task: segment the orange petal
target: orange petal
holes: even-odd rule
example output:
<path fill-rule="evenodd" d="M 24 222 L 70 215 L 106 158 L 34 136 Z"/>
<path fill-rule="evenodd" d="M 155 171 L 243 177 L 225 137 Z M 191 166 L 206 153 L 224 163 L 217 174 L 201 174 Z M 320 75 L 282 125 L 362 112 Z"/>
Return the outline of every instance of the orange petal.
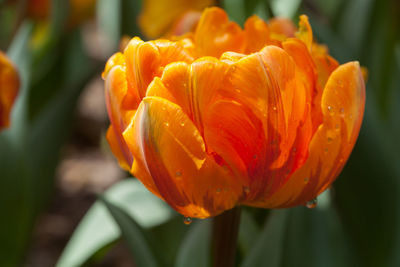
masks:
<path fill-rule="evenodd" d="M 286 207 L 296 206 L 312 199 L 329 187 L 340 172 L 348 158 L 357 138 L 360 128 L 364 110 L 365 100 L 365 86 L 358 62 L 351 62 L 340 66 L 333 72 L 327 83 L 323 93 L 321 106 L 324 117 L 323 124 L 319 127 L 310 144 L 309 151 L 309 157 L 304 165 L 295 172 L 290 178 L 273 196 L 252 205 L 269 208 Z"/>
<path fill-rule="evenodd" d="M 268 25 L 271 35 L 272 38 L 276 39 L 283 40 L 287 38 L 294 37 L 297 29 L 296 28 L 292 21 L 286 18 L 278 17 L 277 18 L 273 18 L 268 21 Z"/>
<path fill-rule="evenodd" d="M 297 33 L 296 32 L 296 37 L 303 41 L 306 45 L 311 52 L 311 49 L 313 41 L 313 35 L 311 27 L 309 23 L 308 17 L 305 15 L 301 15 L 300 18 L 299 25 L 299 29 Z"/>
<path fill-rule="evenodd" d="M 213 0 L 193 0 L 189 1 L 183 0 L 147 0 L 143 2 L 143 8 L 138 20 L 139 25 L 142 31 L 148 38 L 153 39 L 161 36 L 167 32 L 176 20 L 180 17 L 186 12 L 191 10 L 195 10 L 200 11 L 209 6 L 213 5 L 216 2 Z"/>
<path fill-rule="evenodd" d="M 261 49 L 270 41 L 269 37 L 270 33 L 267 24 L 261 19 L 258 16 L 254 15 L 247 19 L 244 26 L 245 30 L 246 38 L 246 49 L 245 53 L 248 54 L 259 51 Z"/>
<path fill-rule="evenodd" d="M 123 108 L 123 102 L 127 94 L 127 83 L 124 69 L 121 65 L 117 65 L 108 71 L 105 80 L 105 93 L 106 105 L 111 124 L 111 125 L 107 133 L 107 138 L 113 151 L 117 152 L 118 158 L 120 165 L 124 168 L 128 167 L 129 170 L 132 163 L 132 156 L 127 147 L 122 137 L 122 133 L 128 125 L 133 114 L 135 110 L 128 110 Z"/>
<path fill-rule="evenodd" d="M 148 96 L 160 96 L 179 105 L 188 116 L 195 124 L 201 133 L 203 132 L 203 124 L 202 119 L 204 111 L 221 85 L 226 70 L 228 65 L 212 57 L 204 57 L 194 62 L 190 65 L 183 62 L 172 63 L 166 67 L 161 78 L 162 85 L 157 82 L 150 86 L 149 89 Z"/>
<path fill-rule="evenodd" d="M 199 56 L 213 56 L 219 58 L 225 51 L 241 52 L 245 49 L 245 35 L 241 28 L 235 22 L 230 22 L 227 15 L 224 10 L 214 7 L 205 10 L 198 24 L 194 38 L 198 55 Z"/>
<path fill-rule="evenodd" d="M 164 67 L 170 63 L 177 61 L 192 62 L 193 58 L 190 53 L 186 48 L 188 40 L 184 40 L 176 42 L 172 42 L 167 40 L 158 40 L 150 42 L 144 42 L 135 36 L 129 43 L 124 52 L 126 63 L 126 68 L 128 84 L 128 89 L 129 93 L 134 99 L 138 99 L 137 106 L 140 101 L 146 94 L 147 87 L 155 77 L 161 76 Z"/>
<path fill-rule="evenodd" d="M 241 189 L 232 179 L 230 171 L 217 165 L 212 157 L 205 152 L 205 144 L 199 132 L 192 122 L 179 106 L 159 97 L 145 97 L 140 105 L 134 120 L 124 133 L 124 137 L 136 159 L 140 159 L 149 175 L 143 177 L 140 172 L 144 169 L 134 165 L 132 169 L 133 174 L 139 179 L 152 191 L 156 190 L 163 199 L 184 216 L 203 218 L 216 215 L 221 212 L 234 206 Z"/>
<path fill-rule="evenodd" d="M 13 105 L 18 93 L 20 83 L 17 71 L 10 60 L 6 56 L 3 52 L 0 51 L 0 130 L 5 127 L 8 127 L 10 124 L 10 113 Z"/>
<path fill-rule="evenodd" d="M 192 10 L 186 12 L 181 16 L 177 19 L 169 31 L 166 35 L 167 36 L 178 36 L 194 31 L 197 24 L 201 17 L 201 12 Z"/>

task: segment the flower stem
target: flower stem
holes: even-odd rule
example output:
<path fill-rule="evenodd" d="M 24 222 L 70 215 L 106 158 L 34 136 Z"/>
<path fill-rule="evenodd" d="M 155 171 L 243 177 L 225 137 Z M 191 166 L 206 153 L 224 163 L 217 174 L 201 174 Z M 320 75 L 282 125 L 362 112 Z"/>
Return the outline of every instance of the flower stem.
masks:
<path fill-rule="evenodd" d="M 219 267 L 223 266 L 226 267 L 231 267 L 235 266 L 235 261 L 237 242 L 238 233 L 240 221 L 240 210 L 239 206 L 232 209 L 227 211 L 226 211 L 213 219 L 213 236 L 212 240 L 213 258 L 213 267 Z"/>

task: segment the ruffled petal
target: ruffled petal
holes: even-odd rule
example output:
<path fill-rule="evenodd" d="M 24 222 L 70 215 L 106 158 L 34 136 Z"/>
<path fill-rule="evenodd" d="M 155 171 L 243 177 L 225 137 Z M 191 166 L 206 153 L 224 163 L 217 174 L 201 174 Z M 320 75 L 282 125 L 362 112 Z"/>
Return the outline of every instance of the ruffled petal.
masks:
<path fill-rule="evenodd" d="M 230 22 L 226 13 L 221 8 L 209 8 L 204 11 L 196 29 L 194 39 L 196 46 L 198 57 L 207 56 L 220 57 L 225 51 L 242 52 L 245 47 L 245 34 L 238 24 Z"/>
<path fill-rule="evenodd" d="M 294 37 L 297 29 L 296 28 L 292 21 L 286 18 L 278 17 L 277 18 L 273 18 L 268 21 L 268 24 L 271 35 L 271 39 L 272 38 L 280 40 L 283 40 L 287 38 Z"/>
<path fill-rule="evenodd" d="M 256 52 L 262 49 L 266 45 L 271 41 L 269 37 L 270 33 L 268 26 L 265 21 L 261 19 L 258 16 L 254 15 L 247 19 L 244 26 L 246 37 L 246 48 L 245 53 L 248 54 Z"/>
<path fill-rule="evenodd" d="M 313 36 L 311 26 L 309 22 L 308 17 L 305 15 L 301 15 L 300 18 L 299 25 L 299 29 L 297 33 L 296 32 L 296 37 L 303 41 L 306 45 L 309 50 L 311 51 L 312 46 L 313 42 Z"/>
<path fill-rule="evenodd" d="M 200 133 L 192 122 L 178 105 L 158 97 L 145 97 L 140 105 L 134 120 L 124 133 L 124 137 L 135 157 L 139 159 L 141 166 L 133 164 L 132 173 L 144 183 L 151 191 L 155 191 L 177 211 L 186 216 L 203 218 L 216 215 L 224 210 L 232 208 L 237 203 L 238 192 L 242 188 L 232 179 L 232 175 L 228 168 L 223 168 L 216 163 L 213 157 L 207 154 L 205 144 Z M 148 174 L 142 177 L 143 166 Z"/>
<path fill-rule="evenodd" d="M 187 48 L 189 40 L 184 40 L 173 42 L 166 40 L 158 40 L 151 42 L 144 42 L 135 36 L 129 43 L 124 52 L 126 67 L 128 86 L 129 95 L 131 95 L 133 99 L 137 100 L 135 109 L 140 102 L 140 101 L 146 94 L 147 87 L 152 82 L 155 77 L 160 77 L 165 66 L 172 62 L 180 61 L 192 63 L 193 58 L 189 50 Z"/>
<path fill-rule="evenodd" d="M 305 164 L 294 173 L 287 182 L 272 196 L 252 205 L 266 208 L 289 207 L 302 204 L 314 198 L 328 187 L 339 174 L 348 158 L 357 138 L 360 128 L 364 110 L 365 100 L 365 86 L 358 62 L 351 62 L 340 66 L 333 72 L 327 83 L 323 93 L 321 105 L 324 118 L 323 124 L 319 127 L 310 144 L 309 151 L 309 156 Z"/>
<path fill-rule="evenodd" d="M 179 18 L 186 12 L 190 10 L 195 10 L 200 11 L 209 6 L 213 5 L 216 2 L 213 0 L 192 0 L 188 1 L 184 0 L 160 0 L 147 0 L 143 2 L 143 8 L 138 20 L 139 25 L 143 33 L 148 37 L 152 39 L 159 37 L 166 33 L 176 21 Z"/>
<path fill-rule="evenodd" d="M 113 152 L 115 151 L 118 156 L 117 157 L 120 164 L 124 169 L 130 169 L 133 159 L 122 137 L 122 133 L 129 123 L 131 118 L 135 111 L 126 109 L 123 107 L 123 103 L 127 96 L 127 83 L 124 69 L 121 65 L 117 65 L 108 70 L 105 79 L 105 93 L 106 105 L 111 124 L 108 130 L 107 139 L 108 140 Z"/>

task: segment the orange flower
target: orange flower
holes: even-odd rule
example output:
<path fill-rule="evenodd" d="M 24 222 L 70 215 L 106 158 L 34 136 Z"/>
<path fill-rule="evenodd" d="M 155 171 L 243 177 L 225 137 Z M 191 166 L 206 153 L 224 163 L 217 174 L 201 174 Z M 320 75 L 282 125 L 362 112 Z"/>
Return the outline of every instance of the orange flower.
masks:
<path fill-rule="evenodd" d="M 181 23 L 192 25 L 192 21 L 197 18 L 197 11 L 201 11 L 207 7 L 215 4 L 216 0 L 193 0 L 189 1 L 185 0 L 145 0 L 143 3 L 143 8 L 138 21 L 140 28 L 145 35 L 150 38 L 157 38 L 168 32 L 172 28 L 176 29 L 172 31 L 177 31 L 181 32 L 181 28 L 186 26 Z"/>
<path fill-rule="evenodd" d="M 18 92 L 19 86 L 19 80 L 18 76 L 17 71 L 10 60 L 6 56 L 3 52 L 0 51 L 0 130 L 4 128 L 9 126 L 10 122 L 10 112 L 12 108 L 13 104 Z"/>
<path fill-rule="evenodd" d="M 111 123 L 107 136 L 112 150 L 122 166 L 143 182 L 147 188 L 185 216 L 203 218 L 214 216 L 237 205 L 244 205 L 267 208 L 281 208 L 301 205 L 312 200 L 331 185 L 345 164 L 357 139 L 363 115 L 365 99 L 365 87 L 358 61 L 340 65 L 327 52 L 327 48 L 314 42 L 312 32 L 306 16 L 300 16 L 299 31 L 286 20 L 273 20 L 273 28 L 256 16 L 249 18 L 243 30 L 236 24 L 229 21 L 225 12 L 218 8 L 210 8 L 205 10 L 194 33 L 169 40 L 142 41 L 138 38 L 133 38 L 122 53 L 118 53 L 110 58 L 103 73 L 108 111 Z"/>
<path fill-rule="evenodd" d="M 93 16 L 96 4 L 96 0 L 69 0 L 69 25 L 73 26 L 77 25 L 81 23 L 85 20 Z M 51 10 L 51 0 L 28 0 L 27 5 L 27 11 L 28 15 L 34 19 L 41 20 L 45 19 L 45 20 L 49 18 Z"/>

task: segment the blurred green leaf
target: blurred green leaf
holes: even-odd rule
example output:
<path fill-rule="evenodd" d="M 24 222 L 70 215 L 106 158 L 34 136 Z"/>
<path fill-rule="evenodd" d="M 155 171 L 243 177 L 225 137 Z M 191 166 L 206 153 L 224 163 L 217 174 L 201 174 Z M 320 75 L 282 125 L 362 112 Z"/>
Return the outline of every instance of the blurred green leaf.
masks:
<path fill-rule="evenodd" d="M 340 219 L 330 203 L 330 191 L 326 191 L 318 197 L 318 206 L 313 209 L 308 209 L 304 207 L 297 207 L 289 210 L 288 221 L 288 227 L 286 232 L 285 245 L 282 257 L 282 266 L 315 267 L 323 266 L 330 267 L 361 266 L 355 259 L 355 254 L 343 229 Z"/>
<path fill-rule="evenodd" d="M 107 37 L 104 41 L 108 43 L 106 43 L 107 47 L 110 52 L 110 54 L 118 50 L 121 37 L 121 16 L 120 18 L 121 10 L 121 4 L 122 6 L 121 0 L 116 0 L 112 1 L 106 0 L 97 0 L 97 20 L 99 27 L 103 34 Z"/>
<path fill-rule="evenodd" d="M 222 6 L 228 14 L 231 20 L 232 20 L 243 26 L 246 19 L 246 15 L 245 11 L 246 11 L 245 5 L 243 0 L 225 0 L 223 1 L 222 2 Z"/>
<path fill-rule="evenodd" d="M 271 8 L 275 17 L 282 17 L 293 18 L 297 12 L 301 3 L 301 0 L 271 0 Z"/>
<path fill-rule="evenodd" d="M 254 245 L 254 239 L 255 241 L 258 237 L 260 233 L 260 228 L 252 216 L 246 209 L 242 209 L 238 239 L 238 244 L 243 254 L 243 255 L 247 255 Z"/>
<path fill-rule="evenodd" d="M 101 201 L 97 201 L 86 214 L 76 229 L 59 260 L 57 264 L 58 267 L 79 266 L 87 261 L 100 250 L 119 239 L 121 235 L 119 228 Z M 162 200 L 155 196 L 145 188 L 141 182 L 132 178 L 130 178 L 117 183 L 104 193 L 104 197 L 107 201 L 120 208 L 136 221 L 141 227 L 146 229 L 160 225 L 171 219 L 174 213 Z"/>
<path fill-rule="evenodd" d="M 71 239 L 59 261 L 58 266 L 75 266 L 78 262 L 83 263 L 99 250 L 120 237 L 120 232 L 118 227 L 101 202 L 96 202 L 82 220 Z M 130 178 L 122 181 L 116 184 L 104 193 L 104 198 L 115 205 L 120 207 L 142 227 L 147 228 L 153 227 L 163 223 L 170 219 L 173 213 L 169 207 L 162 201 L 147 190 L 138 180 Z"/>
<path fill-rule="evenodd" d="M 268 217 L 265 225 L 260 235 L 255 241 L 255 243 L 252 249 L 243 262 L 240 266 L 243 267 L 251 267 L 266 266 L 266 261 L 269 267 L 276 267 L 280 266 L 282 258 L 282 254 L 284 249 L 284 244 L 285 230 L 287 223 L 287 210 L 273 210 Z"/>
<path fill-rule="evenodd" d="M 193 223 L 189 226 L 190 228 L 181 244 L 176 260 L 175 267 L 185 267 L 189 266 L 194 267 L 199 267 L 210 266 L 210 244 L 211 222 L 208 220 L 200 220 Z"/>
<path fill-rule="evenodd" d="M 160 266 L 150 245 L 145 235 L 143 230 L 124 210 L 113 204 L 104 198 L 100 198 L 105 205 L 119 227 L 121 231 L 123 239 L 124 239 L 134 257 L 135 265 L 139 267 L 153 267 Z"/>
<path fill-rule="evenodd" d="M 28 44 L 32 28 L 31 24 L 25 23 L 21 27 L 11 45 L 8 54 L 11 59 L 16 65 L 20 74 L 21 84 L 19 95 L 13 108 L 11 117 L 12 123 L 10 128 L 0 132 L 0 171 L 1 175 L 0 184 L 0 211 L 4 215 L 0 221 L 0 266 L 17 266 L 21 261 L 27 242 L 32 223 L 34 204 L 34 195 L 30 186 L 31 184 L 28 178 L 28 168 L 25 153 L 26 138 L 27 133 L 26 116 L 26 104 L 28 95 L 30 76 L 29 67 L 31 55 Z"/>

